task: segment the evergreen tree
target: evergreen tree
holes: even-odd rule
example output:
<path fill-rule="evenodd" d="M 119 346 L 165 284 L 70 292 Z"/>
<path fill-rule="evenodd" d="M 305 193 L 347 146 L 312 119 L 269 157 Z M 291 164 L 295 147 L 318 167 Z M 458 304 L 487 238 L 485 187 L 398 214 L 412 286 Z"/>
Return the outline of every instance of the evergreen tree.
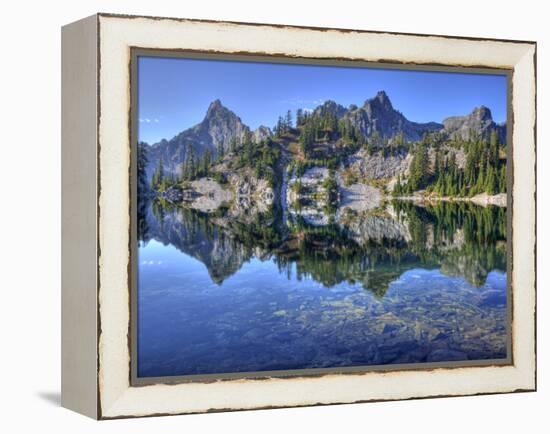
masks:
<path fill-rule="evenodd" d="M 138 190 L 138 194 L 141 195 L 146 193 L 148 187 L 146 169 L 148 162 L 148 152 L 149 146 L 144 142 L 139 142 L 137 149 L 137 170 Z"/>
<path fill-rule="evenodd" d="M 302 126 L 303 122 L 304 122 L 303 111 L 301 108 L 296 110 L 296 127 Z"/>
<path fill-rule="evenodd" d="M 222 142 L 220 142 L 217 147 L 216 156 L 218 160 L 219 161 L 221 161 L 223 159 L 225 152 L 225 150 Z"/>
<path fill-rule="evenodd" d="M 490 162 L 494 167 L 495 169 L 498 165 L 499 161 L 498 136 L 497 132 L 494 128 L 491 132 L 490 136 L 489 151 L 489 158 Z"/>
<path fill-rule="evenodd" d="M 157 163 L 157 166 L 151 180 L 151 188 L 154 190 L 159 190 L 164 179 L 164 167 L 163 158 L 161 154 Z"/>
<path fill-rule="evenodd" d="M 292 114 L 290 110 L 288 110 L 284 121 L 285 128 L 285 132 L 289 132 L 291 130 L 292 126 Z"/>
<path fill-rule="evenodd" d="M 393 196 L 398 196 L 402 195 L 403 191 L 402 181 L 401 174 L 399 174 L 397 178 L 397 179 L 396 183 L 392 192 Z"/>
<path fill-rule="evenodd" d="M 231 154 L 234 154 L 236 152 L 237 146 L 237 137 L 232 137 L 230 141 L 229 150 Z"/>
<path fill-rule="evenodd" d="M 427 180 L 429 167 L 429 161 L 428 157 L 427 148 L 424 142 L 419 142 L 415 147 L 413 158 L 410 169 L 409 184 L 412 190 L 415 191 L 425 187 L 425 181 Z"/>
<path fill-rule="evenodd" d="M 487 165 L 485 181 L 485 191 L 487 194 L 492 195 L 496 194 L 498 188 L 497 179 L 494 172 L 493 165 L 491 165 L 488 161 Z"/>
<path fill-rule="evenodd" d="M 207 175 L 209 170 L 212 159 L 212 157 L 210 149 L 206 149 L 203 155 L 202 160 L 201 174 L 205 176 Z"/>
<path fill-rule="evenodd" d="M 498 188 L 499 193 L 505 193 L 506 191 L 507 186 L 506 173 L 506 166 L 502 166 L 499 171 L 499 175 Z"/>
<path fill-rule="evenodd" d="M 191 143 L 187 147 L 187 153 L 185 162 L 184 166 L 183 177 L 187 180 L 192 179 L 196 176 L 197 166 L 196 156 L 195 154 L 194 147 Z"/>
<path fill-rule="evenodd" d="M 305 158 L 309 158 L 311 148 L 314 142 L 314 137 L 315 133 L 313 128 L 309 122 L 307 122 L 304 127 L 299 139 L 300 146 Z"/>
<path fill-rule="evenodd" d="M 381 136 L 377 130 L 375 130 L 371 135 L 367 148 L 369 155 L 372 155 L 380 149 L 382 142 Z"/>
<path fill-rule="evenodd" d="M 392 146 L 390 154 L 393 156 L 394 155 L 398 155 L 401 151 L 402 153 L 401 149 L 405 146 L 405 142 L 406 142 L 403 130 L 400 130 L 398 134 L 392 139 Z"/>
<path fill-rule="evenodd" d="M 285 130 L 285 126 L 283 118 L 280 116 L 279 115 L 277 123 L 274 128 L 275 134 L 275 135 L 279 137 L 283 134 Z"/>

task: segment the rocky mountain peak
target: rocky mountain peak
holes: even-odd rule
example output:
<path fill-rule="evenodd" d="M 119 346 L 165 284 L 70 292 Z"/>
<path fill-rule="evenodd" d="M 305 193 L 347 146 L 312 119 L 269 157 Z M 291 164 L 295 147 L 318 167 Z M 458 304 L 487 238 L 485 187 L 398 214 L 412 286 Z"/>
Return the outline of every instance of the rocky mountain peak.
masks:
<path fill-rule="evenodd" d="M 351 106 L 345 115 L 345 118 L 366 137 L 370 137 L 376 133 L 381 137 L 390 138 L 402 132 L 406 140 L 419 140 L 425 132 L 441 129 L 442 125 L 434 123 L 421 124 L 409 121 L 402 113 L 394 109 L 389 97 L 385 91 L 381 90 L 373 97 L 365 101 L 362 107 Z"/>
<path fill-rule="evenodd" d="M 450 135 L 455 135 L 464 139 L 468 139 L 472 133 L 480 134 L 483 137 L 488 137 L 492 130 L 496 130 L 501 141 L 505 141 L 506 132 L 506 128 L 505 124 L 501 125 L 497 125 L 493 120 L 491 110 L 487 107 L 482 105 L 473 109 L 473 110 L 470 114 L 463 116 L 452 116 L 443 120 L 444 130 Z"/>
<path fill-rule="evenodd" d="M 215 150 L 220 145 L 227 149 L 230 143 L 233 138 L 242 139 L 243 135 L 250 130 L 234 112 L 224 106 L 219 99 L 215 99 L 209 106 L 204 119 L 200 124 L 193 128 L 198 134 L 201 141 Z"/>
<path fill-rule="evenodd" d="M 191 148 L 195 157 L 200 157 L 208 150 L 212 155 L 216 155 L 219 150 L 220 146 L 227 150 L 234 139 L 240 142 L 246 134 L 250 134 L 250 130 L 235 113 L 223 105 L 221 100 L 217 99 L 211 102 L 202 121 L 192 127 L 181 132 L 168 141 L 162 140 L 151 147 L 149 162 L 147 169 L 148 177 L 153 172 L 158 160 L 162 158 L 167 172 L 178 174 Z"/>
<path fill-rule="evenodd" d="M 234 113 L 232 112 L 223 105 L 219 99 L 216 99 L 210 103 L 205 116 L 205 120 L 229 114 L 233 114 L 234 116 Z"/>
<path fill-rule="evenodd" d="M 215 99 L 210 103 L 209 108 L 208 110 L 213 109 L 219 108 L 223 107 L 223 106 L 220 99 Z"/>
<path fill-rule="evenodd" d="M 376 96 L 372 98 L 366 100 L 363 107 L 368 110 L 380 110 L 385 112 L 394 110 L 393 106 L 388 96 L 385 91 L 381 90 L 381 91 L 377 92 Z"/>
<path fill-rule="evenodd" d="M 474 108 L 474 109 L 470 115 L 472 117 L 477 119 L 481 121 L 491 121 L 493 120 L 491 111 L 488 107 L 481 105 L 481 106 Z"/>
<path fill-rule="evenodd" d="M 390 100 L 388 96 L 384 90 L 380 90 L 382 91 L 378 91 L 375 97 L 375 98 L 381 105 L 393 108 Z"/>

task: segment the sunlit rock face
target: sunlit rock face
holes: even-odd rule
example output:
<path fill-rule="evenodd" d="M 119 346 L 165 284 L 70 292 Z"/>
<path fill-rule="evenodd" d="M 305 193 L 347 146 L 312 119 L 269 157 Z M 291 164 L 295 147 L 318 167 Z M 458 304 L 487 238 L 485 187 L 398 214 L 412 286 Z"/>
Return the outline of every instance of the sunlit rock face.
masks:
<path fill-rule="evenodd" d="M 253 133 L 253 140 L 257 143 L 259 143 L 272 137 L 273 135 L 271 130 L 268 126 L 260 125 Z"/>
<path fill-rule="evenodd" d="M 363 178 L 374 179 L 388 179 L 396 177 L 399 175 L 406 175 L 412 160 L 412 155 L 409 153 L 405 153 L 387 157 L 378 154 L 370 155 L 364 148 L 349 157 L 348 161 L 350 168 Z"/>

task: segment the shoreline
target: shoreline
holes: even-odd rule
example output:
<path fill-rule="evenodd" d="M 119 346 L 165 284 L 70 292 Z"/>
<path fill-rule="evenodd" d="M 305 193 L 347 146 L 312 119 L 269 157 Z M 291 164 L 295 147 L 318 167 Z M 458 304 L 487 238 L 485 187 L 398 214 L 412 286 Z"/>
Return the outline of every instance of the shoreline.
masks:
<path fill-rule="evenodd" d="M 471 202 L 480 206 L 485 206 L 492 205 L 502 207 L 507 207 L 507 196 L 505 193 L 501 193 L 494 195 L 489 195 L 485 193 L 482 193 L 475 196 L 469 197 L 438 196 L 426 196 L 422 195 L 402 196 L 396 196 L 396 197 L 389 195 L 383 197 L 392 200 L 398 200 L 418 202 Z"/>
<path fill-rule="evenodd" d="M 381 189 L 371 185 L 357 183 L 350 186 L 345 186 L 338 182 L 338 188 L 343 207 L 349 207 L 353 209 L 369 209 L 374 208 L 382 202 L 395 200 L 419 203 L 458 202 L 468 202 L 485 207 L 490 205 L 507 208 L 507 195 L 503 193 L 492 195 L 482 193 L 471 197 L 439 196 L 432 194 L 426 194 L 422 191 L 406 196 L 394 196 L 382 193 Z M 230 191 L 211 178 L 201 178 L 190 183 L 190 190 L 198 196 L 190 201 L 194 204 L 193 208 L 197 208 L 208 212 L 218 207 L 223 203 L 231 202 L 244 196 L 251 199 L 249 194 L 239 194 L 238 188 Z M 289 205 L 288 178 L 285 185 L 284 179 L 278 195 L 285 194 L 285 198 L 280 195 L 281 205 Z M 263 202 L 261 195 L 255 199 Z"/>

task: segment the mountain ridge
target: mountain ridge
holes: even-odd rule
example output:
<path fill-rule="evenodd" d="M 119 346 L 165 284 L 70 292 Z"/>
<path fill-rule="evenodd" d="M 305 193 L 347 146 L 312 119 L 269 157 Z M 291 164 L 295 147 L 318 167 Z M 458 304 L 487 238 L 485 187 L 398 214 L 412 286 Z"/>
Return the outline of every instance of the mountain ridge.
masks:
<path fill-rule="evenodd" d="M 498 124 L 493 120 L 491 110 L 483 105 L 475 108 L 468 114 L 460 116 L 449 116 L 441 122 L 428 122 L 422 123 L 411 121 L 395 108 L 386 92 L 382 89 L 374 97 L 366 99 L 362 106 L 351 105 L 347 108 L 332 100 L 327 100 L 318 106 L 311 112 L 311 116 L 322 116 L 329 113 L 338 120 L 343 120 L 353 127 L 363 138 L 368 139 L 376 135 L 383 139 L 391 140 L 401 132 L 406 141 L 419 141 L 426 133 L 441 132 L 450 138 L 457 137 L 468 140 L 474 133 L 487 138 L 492 130 L 496 130 L 501 141 L 505 142 L 506 132 L 506 123 Z M 182 164 L 191 152 L 198 158 L 208 151 L 213 156 L 229 150 L 232 146 L 237 146 L 247 138 L 258 143 L 274 136 L 271 129 L 263 125 L 254 130 L 244 123 L 238 115 L 223 104 L 220 99 L 215 99 L 210 104 L 202 121 L 195 125 L 182 131 L 169 140 L 163 139 L 149 147 L 149 162 L 146 171 L 150 177 L 161 158 L 166 172 L 179 175 Z"/>

